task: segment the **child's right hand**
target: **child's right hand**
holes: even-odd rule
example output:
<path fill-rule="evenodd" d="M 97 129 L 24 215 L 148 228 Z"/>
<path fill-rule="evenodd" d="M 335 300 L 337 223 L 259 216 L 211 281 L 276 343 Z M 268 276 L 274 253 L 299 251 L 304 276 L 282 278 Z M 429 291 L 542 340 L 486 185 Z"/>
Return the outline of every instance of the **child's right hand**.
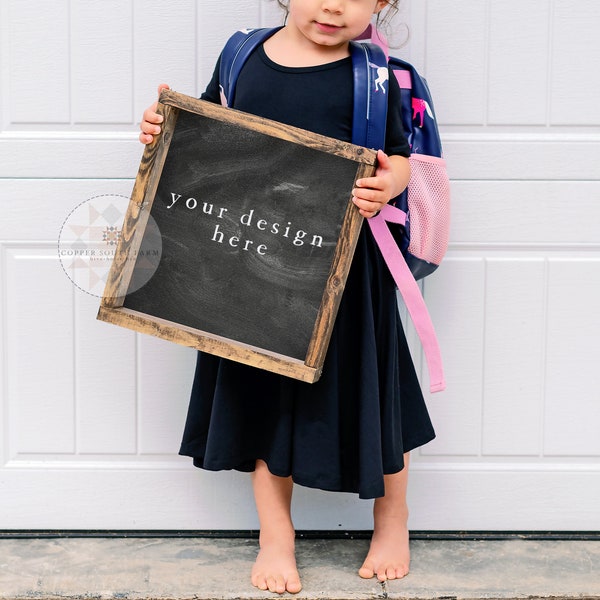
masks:
<path fill-rule="evenodd" d="M 139 139 L 142 144 L 151 144 L 154 140 L 154 136 L 159 134 L 161 131 L 159 124 L 163 122 L 163 117 L 157 113 L 157 102 L 155 102 L 144 111 L 142 120 L 140 124 L 141 134 L 140 132 Z M 169 84 L 160 84 L 158 87 L 158 92 L 159 96 L 163 89 L 170 89 Z"/>

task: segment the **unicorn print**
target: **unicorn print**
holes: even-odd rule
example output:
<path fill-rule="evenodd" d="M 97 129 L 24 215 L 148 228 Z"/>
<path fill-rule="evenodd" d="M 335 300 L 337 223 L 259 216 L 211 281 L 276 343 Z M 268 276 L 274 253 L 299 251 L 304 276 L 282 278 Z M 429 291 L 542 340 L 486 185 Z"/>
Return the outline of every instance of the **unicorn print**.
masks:
<path fill-rule="evenodd" d="M 420 127 L 423 127 L 424 123 L 424 117 L 425 113 L 433 119 L 435 118 L 430 106 L 425 100 L 417 98 L 413 98 L 412 100 L 413 118 L 413 122 L 419 115 L 420 119 Z"/>
<path fill-rule="evenodd" d="M 376 65 L 372 63 L 368 63 L 370 67 L 376 70 L 376 74 L 377 76 L 375 80 L 375 91 L 381 90 L 385 95 L 386 89 L 385 85 L 389 79 L 389 71 L 387 67 L 383 67 Z"/>

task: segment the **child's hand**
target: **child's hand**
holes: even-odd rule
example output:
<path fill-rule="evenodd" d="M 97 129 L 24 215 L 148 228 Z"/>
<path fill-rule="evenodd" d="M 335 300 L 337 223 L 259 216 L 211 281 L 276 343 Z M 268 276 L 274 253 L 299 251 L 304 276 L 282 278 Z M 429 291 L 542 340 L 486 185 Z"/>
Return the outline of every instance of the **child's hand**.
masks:
<path fill-rule="evenodd" d="M 353 196 L 352 200 L 358 208 L 361 215 L 367 218 L 373 217 L 393 198 L 400 194 L 407 185 L 410 173 L 408 159 L 400 156 L 389 157 L 380 149 L 377 154 L 378 166 L 374 177 L 365 178 L 357 180 L 356 185 L 352 192 Z"/>
<path fill-rule="evenodd" d="M 154 140 L 154 136 L 159 134 L 161 131 L 159 124 L 163 122 L 163 117 L 157 113 L 157 102 L 154 102 L 151 106 L 144 111 L 142 120 L 140 124 L 141 134 L 140 132 L 139 139 L 142 144 L 151 144 Z M 163 89 L 170 89 L 168 84 L 160 84 L 158 87 L 158 92 L 159 96 Z"/>

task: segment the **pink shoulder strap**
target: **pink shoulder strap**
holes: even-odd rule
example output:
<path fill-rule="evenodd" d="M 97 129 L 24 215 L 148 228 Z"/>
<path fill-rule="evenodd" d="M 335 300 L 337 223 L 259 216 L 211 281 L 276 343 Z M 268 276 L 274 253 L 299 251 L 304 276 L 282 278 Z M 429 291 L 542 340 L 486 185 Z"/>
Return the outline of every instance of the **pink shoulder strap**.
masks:
<path fill-rule="evenodd" d="M 390 222 L 404 225 L 406 221 L 406 213 L 390 205 L 385 205 L 378 215 L 367 220 L 376 241 L 392 276 L 402 296 L 422 344 L 429 372 L 430 384 L 430 389 L 432 393 L 444 390 L 446 386 L 444 378 L 441 354 L 435 331 L 426 306 L 418 285 L 411 272 L 386 222 Z"/>

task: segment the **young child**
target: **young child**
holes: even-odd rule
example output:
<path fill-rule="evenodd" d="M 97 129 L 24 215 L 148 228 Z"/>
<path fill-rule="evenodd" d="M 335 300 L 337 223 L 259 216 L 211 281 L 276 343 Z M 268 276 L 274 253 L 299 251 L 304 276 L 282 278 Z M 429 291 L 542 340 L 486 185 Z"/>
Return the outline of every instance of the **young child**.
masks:
<path fill-rule="evenodd" d="M 180 454 L 191 456 L 197 467 L 211 470 L 234 469 L 252 473 L 253 488 L 260 525 L 259 552 L 251 574 L 252 584 L 262 590 L 297 593 L 302 588 L 294 554 L 295 533 L 290 511 L 293 483 L 325 490 L 358 493 L 361 498 L 374 498 L 374 531 L 368 553 L 358 573 L 362 578 L 395 579 L 404 577 L 409 569 L 408 511 L 406 501 L 409 452 L 435 437 L 398 316 L 395 285 L 368 228 L 363 226 L 335 325 L 320 381 L 311 385 L 200 352 Z M 353 76 L 348 42 L 365 31 L 375 13 L 396 8 L 397 0 L 288 0 L 286 25 L 253 52 L 238 78 L 234 108 L 347 141 L 352 140 Z M 378 166 L 375 176 L 357 181 L 352 198 L 361 215 L 369 219 L 406 187 L 409 177 L 409 147 L 401 127 L 397 82 L 390 76 L 386 148 L 378 151 Z M 143 113 L 140 142 L 151 143 L 163 121 L 154 104 Z M 202 98 L 219 104 L 219 64 Z"/>

